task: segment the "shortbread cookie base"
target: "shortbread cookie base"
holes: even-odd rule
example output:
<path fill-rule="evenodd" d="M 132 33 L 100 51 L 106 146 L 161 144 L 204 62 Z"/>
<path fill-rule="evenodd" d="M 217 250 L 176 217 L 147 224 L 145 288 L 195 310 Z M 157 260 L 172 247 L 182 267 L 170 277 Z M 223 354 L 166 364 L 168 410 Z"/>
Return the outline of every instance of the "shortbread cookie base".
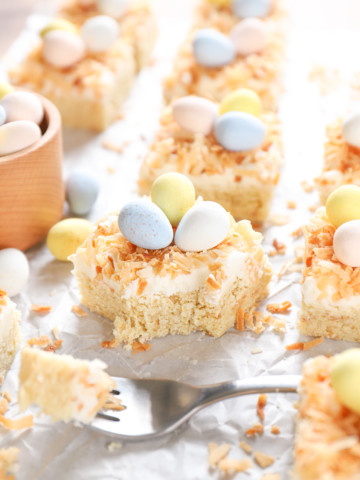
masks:
<path fill-rule="evenodd" d="M 193 332 L 200 331 L 215 337 L 221 336 L 230 328 L 234 326 L 239 308 L 243 309 L 245 314 L 253 312 L 257 303 L 267 295 L 267 287 L 272 274 L 267 269 L 256 284 L 246 284 L 239 278 L 223 293 L 218 302 L 210 303 L 201 288 L 194 291 L 167 296 L 161 293 L 148 296 L 142 296 L 125 298 L 105 285 L 95 285 L 90 279 L 80 272 L 75 272 L 81 293 L 81 301 L 87 308 L 108 318 L 115 322 L 114 334 L 117 342 L 131 343 L 135 340 L 146 341 L 156 337 L 163 337 L 169 334 L 175 334 L 188 335 Z"/>
<path fill-rule="evenodd" d="M 20 311 L 14 310 L 11 315 L 11 319 L 5 321 L 9 322 L 9 329 L 6 336 L 0 337 L 0 386 L 3 381 L 5 377 L 8 370 L 9 369 L 20 346 L 21 338 L 19 326 L 20 318 Z"/>
<path fill-rule="evenodd" d="M 360 416 L 343 406 L 339 401 L 331 385 L 330 376 L 331 358 L 321 356 L 307 361 L 303 368 L 303 377 L 299 388 L 300 398 L 295 440 L 293 476 L 294 480 L 358 480 L 360 471 L 360 444 L 359 440 L 360 422 Z"/>

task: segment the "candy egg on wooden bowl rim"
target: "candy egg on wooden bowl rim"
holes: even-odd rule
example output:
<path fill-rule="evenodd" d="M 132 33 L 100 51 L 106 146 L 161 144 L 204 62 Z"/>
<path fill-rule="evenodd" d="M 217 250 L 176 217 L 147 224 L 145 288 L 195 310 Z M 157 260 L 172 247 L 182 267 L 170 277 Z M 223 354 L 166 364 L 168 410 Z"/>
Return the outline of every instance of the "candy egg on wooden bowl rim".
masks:
<path fill-rule="evenodd" d="M 0 105 L 5 109 L 7 122 L 13 122 L 17 120 L 21 121 L 26 120 L 33 122 L 40 125 L 44 116 L 44 110 L 40 99 L 32 93 L 24 91 L 14 91 L 4 96 L 1 100 Z"/>
<path fill-rule="evenodd" d="M 330 222 L 336 227 L 339 227 L 346 222 L 353 220 L 360 220 L 360 187 L 355 185 L 342 185 L 331 193 L 328 198 L 326 204 L 326 212 Z"/>
<path fill-rule="evenodd" d="M 222 67 L 232 62 L 235 57 L 235 48 L 231 40 L 225 35 L 214 29 L 207 28 L 196 31 L 193 40 L 193 51 L 194 57 L 197 63 L 202 66 L 212 68 Z"/>
<path fill-rule="evenodd" d="M 100 15 L 91 18 L 84 23 L 81 30 L 81 34 L 88 51 L 96 53 L 105 51 L 112 46 L 117 39 L 119 34 L 119 28 L 117 22 L 112 18 L 106 15 Z"/>
<path fill-rule="evenodd" d="M 82 38 L 78 34 L 63 30 L 51 30 L 44 36 L 43 40 L 42 57 L 49 64 L 56 68 L 63 69 L 68 68 L 74 65 L 84 58 L 85 54 L 85 44 Z"/>
<path fill-rule="evenodd" d="M 118 219 L 118 223 L 120 231 L 127 240 L 138 247 L 151 250 L 157 250 L 167 247 L 173 241 L 173 229 L 168 218 L 162 210 L 155 204 L 149 200 L 145 199 L 140 199 L 128 203 L 120 211 Z"/>
<path fill-rule="evenodd" d="M 242 55 L 248 55 L 260 52 L 266 47 L 268 40 L 268 30 L 265 22 L 257 18 L 246 18 L 233 27 L 229 35 L 234 45 L 236 53 Z"/>
<path fill-rule="evenodd" d="M 4 124 L 0 128 L 0 157 L 15 153 L 29 147 L 39 141 L 41 137 L 41 131 L 38 125 L 32 121 L 24 120 L 19 120 Z"/>
<path fill-rule="evenodd" d="M 22 120 L 6 123 L 0 127 L 0 137 L 2 137 L 1 131 L 6 127 L 5 133 L 9 134 L 9 129 L 17 128 L 16 125 L 31 124 L 34 131 L 38 132 L 39 138 L 31 145 L 15 152 L 0 156 L 0 249 L 10 247 L 26 250 L 43 239 L 52 225 L 62 217 L 64 202 L 64 187 L 62 177 L 62 156 L 61 121 L 58 109 L 49 101 L 40 95 L 34 94 L 39 99 L 42 105 L 44 114 L 40 127 L 33 122 Z M 12 137 L 14 149 L 19 147 L 16 137 Z"/>
<path fill-rule="evenodd" d="M 255 17 L 266 17 L 270 13 L 272 5 L 272 0 L 231 0 L 232 9 L 236 16 L 240 18 Z"/>
<path fill-rule="evenodd" d="M 360 148 L 360 112 L 354 112 L 346 117 L 343 121 L 342 126 L 342 135 L 345 141 L 350 145 L 355 147 Z"/>
<path fill-rule="evenodd" d="M 197 252 L 204 251 L 215 247 L 221 243 L 227 236 L 230 228 L 230 222 L 229 215 L 221 205 L 215 202 L 209 201 L 198 202 L 186 212 L 179 224 L 175 234 L 175 243 L 181 250 Z"/>
<path fill-rule="evenodd" d="M 29 278 L 29 264 L 27 259 L 23 252 L 14 248 L 7 248 L 0 250 L 0 290 L 4 291 L 11 297 L 17 295 L 25 286 Z"/>
<path fill-rule="evenodd" d="M 173 117 L 177 124 L 186 130 L 196 133 L 200 133 L 206 135 L 210 134 L 218 117 L 218 109 L 216 104 L 208 99 L 196 96 L 187 96 L 175 100 L 172 105 L 172 111 Z"/>
<path fill-rule="evenodd" d="M 96 0 L 96 4 L 98 9 L 102 14 L 107 15 L 119 19 L 125 14 L 128 9 L 129 5 L 129 0 Z"/>

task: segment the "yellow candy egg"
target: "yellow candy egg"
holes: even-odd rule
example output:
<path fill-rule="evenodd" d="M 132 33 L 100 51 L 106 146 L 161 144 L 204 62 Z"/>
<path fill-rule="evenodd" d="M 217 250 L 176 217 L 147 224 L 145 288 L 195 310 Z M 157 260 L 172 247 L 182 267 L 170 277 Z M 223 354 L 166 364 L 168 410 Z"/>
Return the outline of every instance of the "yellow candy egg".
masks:
<path fill-rule="evenodd" d="M 220 7 L 226 7 L 231 5 L 232 1 L 233 0 L 208 0 L 210 4 Z"/>
<path fill-rule="evenodd" d="M 330 373 L 332 385 L 340 402 L 360 415 L 360 348 L 354 348 L 337 355 L 333 359 Z"/>
<path fill-rule="evenodd" d="M 249 89 L 243 88 L 234 91 L 225 97 L 220 104 L 219 111 L 221 115 L 231 111 L 238 111 L 248 113 L 257 117 L 259 117 L 262 110 L 262 106 L 260 98 L 257 93 Z"/>
<path fill-rule="evenodd" d="M 326 202 L 326 213 L 331 223 L 336 227 L 338 227 L 344 223 L 353 220 L 360 220 L 360 187 L 353 185 L 343 185 L 331 193 Z"/>
<path fill-rule="evenodd" d="M 9 93 L 11 93 L 14 89 L 11 85 L 5 82 L 0 82 L 0 100 L 6 95 Z"/>
<path fill-rule="evenodd" d="M 40 35 L 43 39 L 45 35 L 51 31 L 56 30 L 64 30 L 73 33 L 77 33 L 77 29 L 74 24 L 64 19 L 59 18 L 55 19 L 54 19 L 45 26 L 40 32 Z"/>
<path fill-rule="evenodd" d="M 76 252 L 77 248 L 81 245 L 93 229 L 93 224 L 85 219 L 71 218 L 60 221 L 54 225 L 48 232 L 46 243 L 50 251 L 57 260 L 68 261 L 68 257 Z"/>
<path fill-rule="evenodd" d="M 162 175 L 156 179 L 152 186 L 151 193 L 151 199 L 165 214 L 173 227 L 177 226 L 184 215 L 195 203 L 195 190 L 191 181 L 184 175 L 175 172 L 171 172 Z"/>

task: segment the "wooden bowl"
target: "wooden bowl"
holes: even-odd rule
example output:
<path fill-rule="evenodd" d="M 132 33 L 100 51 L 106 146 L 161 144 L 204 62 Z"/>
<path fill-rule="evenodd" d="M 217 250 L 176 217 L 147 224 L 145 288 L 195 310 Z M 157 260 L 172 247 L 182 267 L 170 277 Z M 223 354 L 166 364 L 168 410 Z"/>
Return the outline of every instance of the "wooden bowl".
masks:
<path fill-rule="evenodd" d="M 62 139 L 60 114 L 55 106 L 42 96 L 38 95 L 44 107 L 44 119 L 40 126 L 43 134 L 39 141 L 27 148 L 13 154 L 0 157 L 0 249 L 10 247 L 26 250 L 43 239 L 53 224 L 60 220 L 63 214 L 64 196 L 64 186 L 62 176 Z"/>

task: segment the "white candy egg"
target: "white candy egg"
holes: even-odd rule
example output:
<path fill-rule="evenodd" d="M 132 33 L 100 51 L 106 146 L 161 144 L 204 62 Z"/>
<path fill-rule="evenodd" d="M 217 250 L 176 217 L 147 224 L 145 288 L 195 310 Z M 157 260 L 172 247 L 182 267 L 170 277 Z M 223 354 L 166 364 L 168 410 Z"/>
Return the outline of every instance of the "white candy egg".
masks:
<path fill-rule="evenodd" d="M 38 125 L 33 122 L 26 120 L 21 120 L 12 122 L 0 126 L 0 156 L 11 154 L 26 148 L 38 141 L 41 137 L 41 131 Z"/>
<path fill-rule="evenodd" d="M 92 52 L 101 52 L 110 48 L 119 36 L 119 30 L 117 22 L 111 17 L 104 15 L 100 15 L 91 18 L 85 22 L 81 30 L 82 36 L 88 50 Z"/>
<path fill-rule="evenodd" d="M 335 255 L 340 262 L 351 267 L 360 267 L 360 220 L 352 220 L 342 224 L 335 232 L 333 240 L 333 246 Z"/>
<path fill-rule="evenodd" d="M 6 121 L 6 112 L 4 108 L 0 104 L 0 126 L 4 124 Z"/>
<path fill-rule="evenodd" d="M 266 46 L 268 39 L 268 31 L 265 22 L 256 18 L 248 18 L 243 20 L 234 26 L 230 33 L 230 37 L 235 47 L 236 52 L 241 55 L 247 55 L 259 52 Z"/>
<path fill-rule="evenodd" d="M 229 215 L 221 205 L 215 202 L 209 201 L 205 201 L 196 204 L 188 210 L 182 218 L 175 233 L 175 243 L 181 250 L 198 252 L 210 249 L 221 243 L 226 237 L 229 231 L 230 225 Z"/>
<path fill-rule="evenodd" d="M 27 258 L 22 251 L 14 248 L 7 248 L 0 251 L 0 289 L 6 292 L 11 297 L 16 295 L 23 289 L 27 282 L 29 277 L 29 266 Z"/>
<path fill-rule="evenodd" d="M 75 64 L 83 58 L 85 54 L 85 44 L 81 37 L 71 32 L 63 30 L 52 30 L 44 36 L 42 55 L 45 61 L 56 68 L 68 68 Z"/>
<path fill-rule="evenodd" d="M 342 126 L 342 134 L 345 141 L 349 144 L 358 148 L 360 148 L 360 112 L 356 112 L 347 116 L 344 120 Z"/>
<path fill-rule="evenodd" d="M 96 1 L 98 9 L 102 14 L 111 16 L 112 17 L 119 18 L 123 16 L 126 12 L 129 4 L 129 0 L 98 0 Z"/>
<path fill-rule="evenodd" d="M 6 113 L 7 122 L 11 122 L 19 120 L 28 120 L 40 125 L 44 115 L 43 107 L 38 97 L 31 93 L 23 91 L 14 91 L 4 96 L 0 103 L 1 106 L 5 109 Z"/>
<path fill-rule="evenodd" d="M 174 101 L 172 108 L 172 111 L 174 119 L 181 127 L 192 132 L 206 135 L 210 134 L 218 117 L 218 108 L 216 104 L 204 98 L 193 96 L 187 96 Z"/>

